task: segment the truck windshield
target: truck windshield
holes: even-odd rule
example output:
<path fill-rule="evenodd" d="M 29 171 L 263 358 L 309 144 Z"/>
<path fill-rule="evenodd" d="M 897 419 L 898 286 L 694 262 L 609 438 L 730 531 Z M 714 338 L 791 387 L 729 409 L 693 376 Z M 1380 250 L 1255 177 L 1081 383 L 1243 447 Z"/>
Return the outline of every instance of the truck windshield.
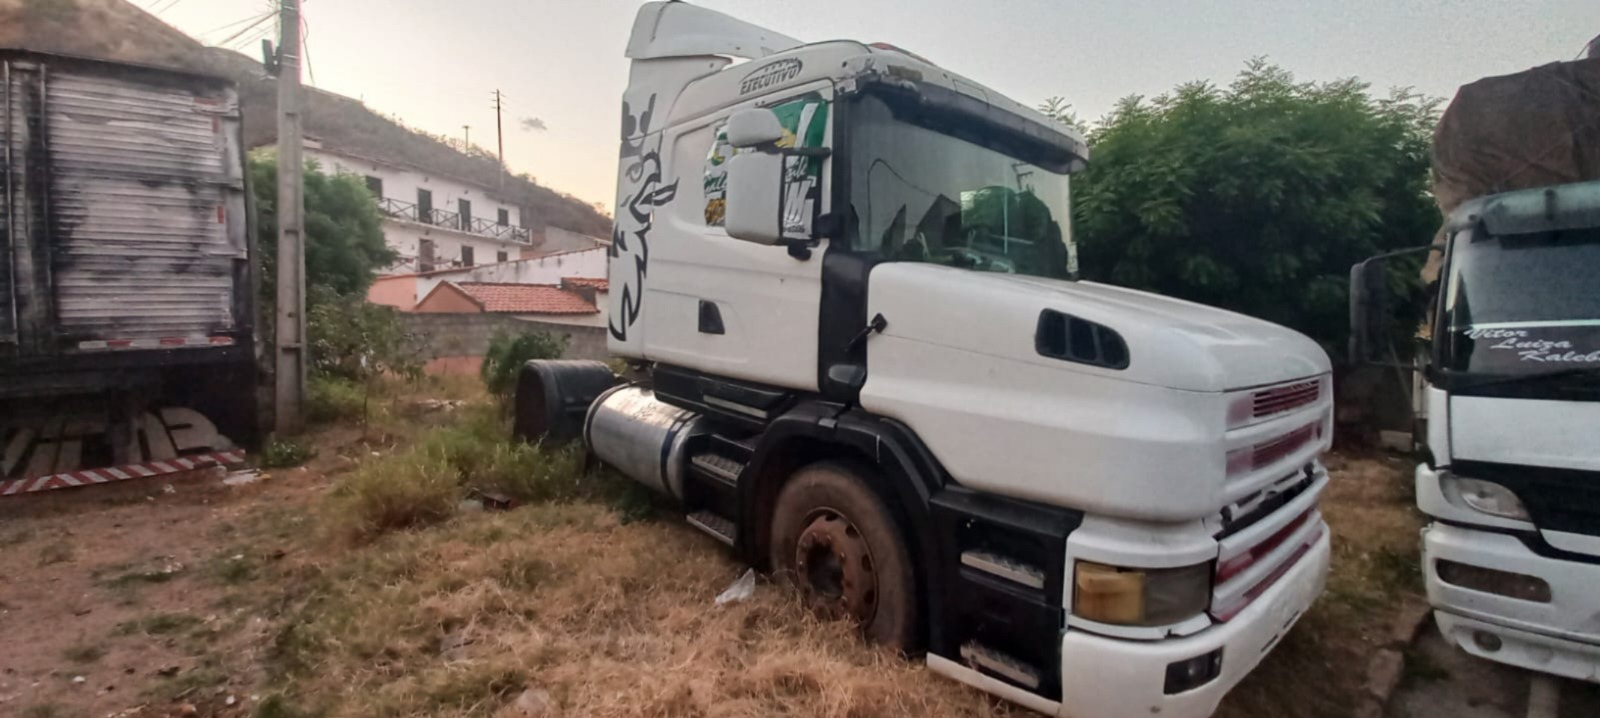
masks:
<path fill-rule="evenodd" d="M 853 104 L 849 114 L 850 190 L 855 216 L 853 248 L 879 254 L 887 260 L 929 262 L 970 269 L 1068 279 L 1076 275 L 1075 254 L 1070 235 L 1067 175 L 1051 172 L 997 150 L 899 118 L 885 101 L 868 93 Z"/>
<path fill-rule="evenodd" d="M 1443 323 L 1448 337 L 1443 347 L 1443 367 L 1450 371 L 1480 374 L 1591 380 L 1600 375 L 1600 231 L 1600 227 L 1574 231 L 1498 236 L 1468 230 L 1458 233 L 1453 240 L 1443 304 Z"/>

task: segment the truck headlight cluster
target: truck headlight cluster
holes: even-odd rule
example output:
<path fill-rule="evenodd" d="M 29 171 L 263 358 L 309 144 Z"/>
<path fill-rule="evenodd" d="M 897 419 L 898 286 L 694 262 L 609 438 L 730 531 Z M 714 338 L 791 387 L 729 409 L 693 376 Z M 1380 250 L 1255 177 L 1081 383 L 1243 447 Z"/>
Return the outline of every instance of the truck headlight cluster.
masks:
<path fill-rule="evenodd" d="M 1530 520 L 1530 517 L 1518 496 L 1509 489 L 1499 484 L 1487 481 L 1455 477 L 1450 477 L 1444 481 L 1443 487 L 1447 500 L 1483 513 L 1503 518 L 1518 520 Z"/>
<path fill-rule="evenodd" d="M 1133 626 L 1163 626 L 1177 623 L 1204 612 L 1209 604 L 1212 585 L 1212 569 L 1209 563 L 1177 568 L 1153 569 L 1118 567 L 1079 560 L 1075 565 L 1074 577 L 1073 614 L 1085 619 L 1107 624 Z"/>

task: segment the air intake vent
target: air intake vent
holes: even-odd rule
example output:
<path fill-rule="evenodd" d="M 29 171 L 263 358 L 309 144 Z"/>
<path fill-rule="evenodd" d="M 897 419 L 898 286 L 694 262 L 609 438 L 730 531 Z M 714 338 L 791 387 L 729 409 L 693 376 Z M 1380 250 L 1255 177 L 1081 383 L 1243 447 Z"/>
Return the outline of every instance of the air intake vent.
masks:
<path fill-rule="evenodd" d="M 1061 360 L 1118 370 L 1127 369 L 1130 360 L 1128 348 L 1122 337 L 1109 327 L 1046 308 L 1039 316 L 1035 336 L 1036 350 L 1040 355 Z"/>
<path fill-rule="evenodd" d="M 1252 396 L 1252 416 L 1258 419 L 1286 412 L 1314 403 L 1320 397 L 1321 380 L 1313 380 L 1266 389 L 1255 392 Z"/>

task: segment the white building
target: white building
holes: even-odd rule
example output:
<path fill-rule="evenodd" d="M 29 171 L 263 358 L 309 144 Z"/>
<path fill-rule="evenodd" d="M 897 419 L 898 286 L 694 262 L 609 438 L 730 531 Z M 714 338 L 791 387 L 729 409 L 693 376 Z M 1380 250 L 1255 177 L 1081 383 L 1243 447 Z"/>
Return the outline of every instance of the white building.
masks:
<path fill-rule="evenodd" d="M 417 273 L 459 267 L 468 267 L 520 259 L 525 250 L 531 250 L 533 233 L 523 225 L 521 208 L 494 196 L 492 190 L 458 179 L 325 146 L 316 138 L 306 137 L 303 156 L 316 162 L 324 172 L 361 175 L 378 199 L 379 208 L 384 216 L 383 230 L 386 243 L 400 255 L 396 263 L 380 273 L 385 274 Z"/>

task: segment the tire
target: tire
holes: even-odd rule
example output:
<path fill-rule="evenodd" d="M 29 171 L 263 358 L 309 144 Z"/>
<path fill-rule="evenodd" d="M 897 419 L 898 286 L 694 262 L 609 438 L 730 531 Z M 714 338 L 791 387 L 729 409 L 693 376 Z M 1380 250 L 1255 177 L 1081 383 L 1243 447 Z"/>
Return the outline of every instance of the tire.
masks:
<path fill-rule="evenodd" d="M 862 478 L 866 471 L 854 465 L 823 461 L 798 470 L 780 492 L 772 514 L 769 556 L 775 577 L 796 586 L 808 608 L 822 617 L 855 620 L 868 640 L 909 652 L 916 650 L 919 628 L 915 573 L 903 532 L 887 506 Z"/>

